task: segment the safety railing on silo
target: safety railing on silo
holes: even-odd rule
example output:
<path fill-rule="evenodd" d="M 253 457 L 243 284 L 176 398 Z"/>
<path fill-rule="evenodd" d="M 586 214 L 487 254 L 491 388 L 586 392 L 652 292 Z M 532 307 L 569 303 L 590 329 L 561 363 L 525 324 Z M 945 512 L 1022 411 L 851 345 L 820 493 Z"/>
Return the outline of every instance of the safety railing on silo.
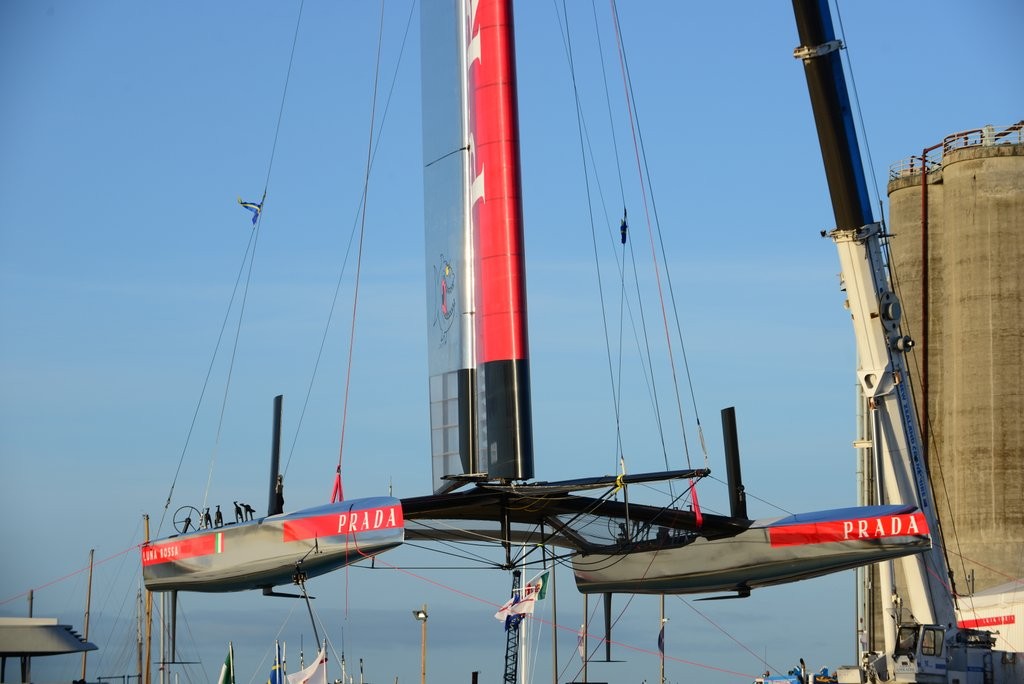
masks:
<path fill-rule="evenodd" d="M 951 151 L 969 147 L 1024 143 L 1024 121 L 1020 121 L 1012 125 L 1001 128 L 989 125 L 981 128 L 962 131 L 946 136 L 941 144 L 926 148 L 923 154 L 904 158 L 890 165 L 889 181 L 921 173 L 922 168 L 928 173 L 941 169 L 944 155 Z"/>

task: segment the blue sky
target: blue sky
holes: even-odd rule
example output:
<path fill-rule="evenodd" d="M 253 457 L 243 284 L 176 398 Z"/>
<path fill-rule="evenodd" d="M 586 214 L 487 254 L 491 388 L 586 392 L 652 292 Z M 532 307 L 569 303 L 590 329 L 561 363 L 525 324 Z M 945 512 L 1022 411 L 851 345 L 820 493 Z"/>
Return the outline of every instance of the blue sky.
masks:
<path fill-rule="evenodd" d="M 0 5 L 0 429 L 2 541 L 0 615 L 24 615 L 27 591 L 35 587 L 35 612 L 81 626 L 88 549 L 104 560 L 95 577 L 90 679 L 132 672 L 137 555 L 144 512 L 156 530 L 251 231 L 236 198 L 259 199 L 274 149 L 266 208 L 219 441 L 215 437 L 228 367 L 221 351 L 186 452 L 171 508 L 200 502 L 209 476 L 211 504 L 243 500 L 264 509 L 272 397 L 284 393 L 288 509 L 327 501 L 337 456 L 352 292 L 351 262 L 298 439 L 296 425 L 358 208 L 366 159 L 379 6 L 369 3 L 306 2 L 277 144 L 273 145 L 298 8 L 295 2 L 144 3 L 11 0 Z M 852 335 L 841 307 L 832 245 L 817 236 L 832 218 L 801 66 L 790 54 L 798 41 L 789 3 L 648 2 L 618 7 L 639 118 L 712 469 L 724 479 L 717 411 L 735 404 L 752 516 L 854 504 Z M 531 2 L 516 6 L 522 159 L 538 479 L 612 473 L 615 431 L 573 97 L 555 3 Z M 429 489 L 417 15 L 398 61 L 410 3 L 397 1 L 387 4 L 380 79 L 393 92 L 371 175 L 344 464 L 347 495 L 424 494 Z M 842 13 L 875 173 L 882 185 L 889 165 L 960 130 L 1021 119 L 1019 2 L 844 2 Z M 506 572 L 422 569 L 446 562 L 435 553 L 409 548 L 383 556 L 386 565 L 422 568 L 407 572 L 354 568 L 314 581 L 318 612 L 351 662 L 363 657 L 369 681 L 416 680 L 420 631 L 408 611 L 430 604 L 429 666 L 431 681 L 467 681 L 473 669 L 492 682 L 501 672 L 504 636 L 491 614 L 509 590 Z M 741 682 L 764 669 L 759 657 L 784 670 L 802 656 L 814 667 L 853 662 L 853 573 L 846 573 L 722 602 L 668 599 L 669 681 Z M 236 643 L 240 681 L 261 681 L 273 639 L 313 641 L 299 602 L 238 595 L 183 597 L 179 643 L 196 665 L 181 674 L 190 682 L 214 678 L 229 639 Z M 580 95 L 613 230 L 621 210 L 589 3 L 570 2 L 569 16 Z M 615 628 L 617 665 L 591 666 L 590 679 L 655 681 L 657 601 L 637 598 Z M 632 472 L 662 468 L 647 391 L 626 349 L 622 438 Z M 604 3 L 597 3 L 634 241 L 646 231 Z M 559 572 L 558 625 L 578 629 L 582 608 L 569 572 Z M 38 682 L 78 677 L 77 657 L 36 661 Z M 709 481 L 700 490 L 707 509 L 726 509 L 725 488 Z M 606 258 L 601 265 L 609 311 L 617 311 L 616 285 Z M 571 660 L 576 638 L 567 630 L 559 645 L 561 667 Z M 538 653 L 538 682 L 550 672 L 550 645 Z M 672 466 L 681 466 L 679 438 L 669 434 Z"/>

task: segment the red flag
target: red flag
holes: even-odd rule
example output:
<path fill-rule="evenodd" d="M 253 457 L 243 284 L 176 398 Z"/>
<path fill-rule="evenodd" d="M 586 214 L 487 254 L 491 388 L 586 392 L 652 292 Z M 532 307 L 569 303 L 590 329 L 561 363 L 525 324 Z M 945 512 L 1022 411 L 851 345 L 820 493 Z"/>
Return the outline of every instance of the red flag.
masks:
<path fill-rule="evenodd" d="M 331 498 L 331 503 L 339 502 L 343 501 L 343 495 L 341 478 L 340 473 L 340 467 L 339 465 L 336 471 Z"/>
<path fill-rule="evenodd" d="M 692 498 L 692 505 L 696 520 L 696 525 L 698 529 L 702 528 L 703 522 L 703 517 L 700 508 L 695 483 L 691 478 L 690 483 L 690 487 Z"/>

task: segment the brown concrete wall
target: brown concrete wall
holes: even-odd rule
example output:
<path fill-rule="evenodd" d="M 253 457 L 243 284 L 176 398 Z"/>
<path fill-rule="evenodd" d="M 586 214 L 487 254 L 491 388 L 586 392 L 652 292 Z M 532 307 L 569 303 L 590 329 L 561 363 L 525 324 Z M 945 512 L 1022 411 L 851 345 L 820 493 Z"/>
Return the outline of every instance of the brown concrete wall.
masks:
<path fill-rule="evenodd" d="M 889 183 L 891 245 L 890 251 L 903 305 L 906 328 L 919 345 L 910 358 L 921 411 L 921 382 L 927 380 L 928 425 L 922 427 L 927 439 L 932 478 L 950 560 L 960 592 L 968 591 L 964 576 L 973 570 L 978 591 L 1024 576 L 1024 144 L 965 148 L 945 154 L 941 171 L 929 173 L 927 258 L 922 253 L 920 173 L 901 178 Z M 928 268 L 927 294 L 922 289 L 922 264 Z M 926 331 L 921 317 L 927 296 L 928 322 Z M 922 375 L 927 354 L 927 379 Z"/>

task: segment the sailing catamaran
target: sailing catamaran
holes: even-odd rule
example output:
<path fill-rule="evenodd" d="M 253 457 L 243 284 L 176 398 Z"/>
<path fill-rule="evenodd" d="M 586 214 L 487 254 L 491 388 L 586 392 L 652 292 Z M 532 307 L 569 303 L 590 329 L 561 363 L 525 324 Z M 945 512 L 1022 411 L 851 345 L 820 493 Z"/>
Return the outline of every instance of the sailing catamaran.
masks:
<path fill-rule="evenodd" d="M 146 587 L 155 590 L 230 591 L 271 587 L 290 581 L 300 568 L 308 577 L 330 571 L 400 544 L 405 539 L 489 539 L 505 547 L 508 568 L 512 543 L 530 541 L 570 548 L 577 587 L 584 593 L 699 593 L 731 590 L 745 596 L 752 588 L 795 581 L 929 549 L 929 527 L 913 505 L 869 506 L 750 521 L 743 508 L 726 517 L 702 513 L 696 503 L 689 509 L 617 501 L 616 492 L 634 483 L 679 479 L 693 481 L 709 474 L 704 468 L 535 483 L 520 178 L 514 40 L 510 0 L 452 0 L 423 6 L 421 14 L 428 347 L 433 494 L 400 500 L 382 497 L 342 502 L 289 514 L 274 509 L 258 520 L 188 533 L 144 545 L 142 554 Z M 604 489 L 600 497 L 580 493 Z"/>
<path fill-rule="evenodd" d="M 620 503 L 607 494 L 634 482 L 706 476 L 708 471 L 698 469 L 550 483 L 529 482 L 534 474 L 518 135 L 514 37 L 510 0 L 454 0 L 422 6 L 421 21 L 425 221 L 433 495 L 403 500 L 409 539 L 490 539 L 507 547 L 518 541 L 538 541 L 571 548 L 577 586 L 581 592 L 676 593 L 736 591 L 743 595 L 754 587 L 794 581 L 930 548 L 929 529 L 913 505 L 861 507 L 754 521 L 735 509 L 732 516 L 710 516 L 699 511 Z M 603 487 L 607 495 L 595 498 L 573 492 Z"/>

